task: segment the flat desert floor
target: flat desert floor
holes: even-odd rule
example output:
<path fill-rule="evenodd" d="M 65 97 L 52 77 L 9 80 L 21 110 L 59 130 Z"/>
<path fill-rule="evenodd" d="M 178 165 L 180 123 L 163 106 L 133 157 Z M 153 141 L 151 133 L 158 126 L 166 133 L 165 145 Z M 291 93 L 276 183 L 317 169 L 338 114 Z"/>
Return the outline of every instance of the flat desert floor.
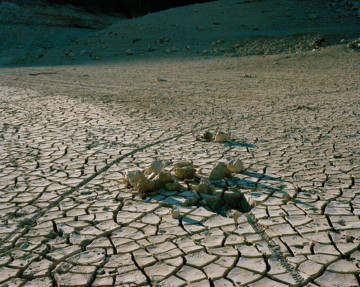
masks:
<path fill-rule="evenodd" d="M 304 286 L 360 286 L 360 40 L 359 1 L 336 2 L 324 1 L 228 1 L 224 0 L 172 9 L 137 18 L 116 20 L 111 16 L 92 18 L 84 12 L 59 16 L 60 24 L 45 19 L 56 14 L 53 7 L 31 23 L 23 25 L 28 16 L 20 4 L 4 2 L 0 4 L 15 15 L 13 19 L 3 19 L 0 82 L 0 286 Z M 196 177 L 179 175 L 194 170 Z M 134 174 L 141 178 L 139 185 Z M 84 23 L 73 28 L 75 22 Z"/>

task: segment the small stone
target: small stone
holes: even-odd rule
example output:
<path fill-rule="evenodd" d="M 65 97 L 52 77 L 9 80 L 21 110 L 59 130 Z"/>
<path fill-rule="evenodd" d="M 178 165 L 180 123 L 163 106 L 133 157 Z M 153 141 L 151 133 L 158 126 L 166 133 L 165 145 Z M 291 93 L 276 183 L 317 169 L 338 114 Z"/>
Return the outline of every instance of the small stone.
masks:
<path fill-rule="evenodd" d="M 215 136 L 215 141 L 218 142 L 225 142 L 229 140 L 229 138 L 228 134 L 218 131 L 216 135 Z"/>
<path fill-rule="evenodd" d="M 226 190 L 224 193 L 223 198 L 228 205 L 232 207 L 237 209 L 241 209 L 242 205 L 242 197 L 243 197 L 242 193 L 236 190 Z"/>
<path fill-rule="evenodd" d="M 244 214 L 238 210 L 232 210 L 228 215 L 228 217 L 233 218 L 235 223 L 237 223 L 239 217 L 240 217 Z"/>
<path fill-rule="evenodd" d="M 213 194 L 214 190 L 214 186 L 211 184 L 210 180 L 206 179 L 201 179 L 200 183 L 197 187 L 197 189 L 198 193 L 207 194 Z"/>
<path fill-rule="evenodd" d="M 153 180 L 154 189 L 160 189 L 165 188 L 165 187 L 167 183 L 171 183 L 175 181 L 175 179 L 170 173 L 170 172 L 161 171 L 161 172 L 157 174 Z"/>
<path fill-rule="evenodd" d="M 126 184 L 131 186 L 135 188 L 136 188 L 138 183 L 139 183 L 140 179 L 145 178 L 145 176 L 141 171 L 137 170 L 133 170 L 131 171 L 126 171 L 124 177 L 124 181 L 123 179 L 124 184 Z"/>
<path fill-rule="evenodd" d="M 244 169 L 244 167 L 242 161 L 239 159 L 235 159 L 237 160 L 231 160 L 227 165 L 228 168 L 231 172 L 236 173 L 242 172 Z"/>
<path fill-rule="evenodd" d="M 137 185 L 137 189 L 139 194 L 144 195 L 153 191 L 154 187 L 154 186 L 150 180 L 146 178 L 141 178 Z"/>
<path fill-rule="evenodd" d="M 164 166 L 162 162 L 157 160 L 157 161 L 152 162 L 152 163 L 144 172 L 145 175 L 149 175 L 155 173 L 155 174 L 159 174 L 163 168 Z"/>
<path fill-rule="evenodd" d="M 178 219 L 178 218 L 180 214 L 180 212 L 178 208 L 176 207 L 174 207 L 171 214 L 172 216 L 172 218 L 177 219 Z"/>
<path fill-rule="evenodd" d="M 196 169 L 194 168 L 192 163 L 186 162 L 183 162 L 175 164 L 174 173 L 175 171 L 175 176 L 180 179 L 192 179 L 195 177 Z"/>
<path fill-rule="evenodd" d="M 219 162 L 214 168 L 211 172 L 210 175 L 210 179 L 213 180 L 220 180 L 226 177 L 231 177 L 231 172 L 228 168 L 225 163 L 221 162 Z"/>
<path fill-rule="evenodd" d="M 202 139 L 207 140 L 211 140 L 213 137 L 213 133 L 209 132 L 210 131 L 205 131 L 202 136 Z"/>
<path fill-rule="evenodd" d="M 181 189 L 182 187 L 182 185 L 177 181 L 173 181 L 175 182 L 166 183 L 165 185 L 165 189 L 169 191 L 177 191 Z"/>
<path fill-rule="evenodd" d="M 126 50 L 126 55 L 129 56 L 133 55 L 133 52 L 130 50 Z"/>

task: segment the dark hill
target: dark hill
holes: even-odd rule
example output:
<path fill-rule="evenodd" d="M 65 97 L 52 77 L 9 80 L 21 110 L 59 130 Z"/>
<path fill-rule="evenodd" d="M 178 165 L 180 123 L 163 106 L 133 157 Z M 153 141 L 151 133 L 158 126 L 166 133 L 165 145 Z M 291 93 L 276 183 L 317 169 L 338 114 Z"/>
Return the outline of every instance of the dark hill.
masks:
<path fill-rule="evenodd" d="M 183 6 L 196 3 L 210 2 L 215 0 L 171 0 L 173 1 L 165 0 L 47 0 L 50 2 L 61 4 L 71 4 L 77 6 L 83 7 L 89 11 L 93 13 L 100 12 L 105 12 L 109 13 L 116 12 L 121 12 L 125 14 L 130 17 L 134 17 L 144 15 L 151 12 L 155 12 L 175 7 Z"/>

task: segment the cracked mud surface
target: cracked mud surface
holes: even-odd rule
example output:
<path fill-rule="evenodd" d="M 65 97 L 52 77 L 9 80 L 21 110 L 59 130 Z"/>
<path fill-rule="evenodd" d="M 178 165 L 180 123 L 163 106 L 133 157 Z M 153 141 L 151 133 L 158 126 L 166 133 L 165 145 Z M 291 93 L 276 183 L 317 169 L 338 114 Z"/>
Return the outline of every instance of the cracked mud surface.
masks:
<path fill-rule="evenodd" d="M 341 45 L 302 54 L 230 59 L 155 60 L 74 66 L 1 69 L 0 113 L 0 189 L 1 235 L 0 286 L 306 286 L 358 286 L 360 267 L 360 175 L 359 76 L 356 72 L 360 54 Z M 215 163 L 241 157 L 247 170 L 217 185 L 221 196 L 230 196 L 231 187 L 240 190 L 248 201 L 257 203 L 253 209 L 235 220 L 203 207 L 199 195 L 196 201 L 189 200 L 191 191 L 181 192 L 162 191 L 143 200 L 135 191 L 122 184 L 124 171 L 134 168 L 147 168 L 155 158 L 166 162 L 169 171 L 177 161 L 193 161 L 201 173 L 208 175 Z M 195 137 L 204 130 L 230 132 L 233 140 L 226 143 L 196 141 Z M 180 217 L 172 218 L 173 207 L 178 207 Z"/>

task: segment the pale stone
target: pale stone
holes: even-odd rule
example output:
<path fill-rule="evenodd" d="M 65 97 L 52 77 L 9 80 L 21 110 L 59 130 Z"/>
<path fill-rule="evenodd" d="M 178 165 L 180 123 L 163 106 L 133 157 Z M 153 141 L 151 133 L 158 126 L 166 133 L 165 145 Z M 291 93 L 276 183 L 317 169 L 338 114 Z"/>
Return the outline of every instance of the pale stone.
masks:
<path fill-rule="evenodd" d="M 225 142 L 229 140 L 229 138 L 228 134 L 218 131 L 215 136 L 215 141 L 218 142 Z"/>
<path fill-rule="evenodd" d="M 183 162 L 175 164 L 174 169 L 175 176 L 180 179 L 192 179 L 195 177 L 196 169 L 194 168 L 192 163 L 186 162 Z"/>
<path fill-rule="evenodd" d="M 175 207 L 173 207 L 172 214 L 171 212 L 172 218 L 177 219 L 178 219 L 179 215 L 180 215 L 180 211 L 179 208 Z"/>
<path fill-rule="evenodd" d="M 235 160 L 231 160 L 227 165 L 228 169 L 232 172 L 235 173 L 239 173 L 243 171 L 244 169 L 244 167 L 242 161 L 239 159 L 233 159 Z"/>
<path fill-rule="evenodd" d="M 154 173 L 155 174 L 159 174 L 163 168 L 164 166 L 162 162 L 157 160 L 155 161 L 153 161 L 150 166 L 146 169 L 145 168 L 144 174 L 146 175 L 150 175 Z"/>
<path fill-rule="evenodd" d="M 162 171 L 156 175 L 153 179 L 153 181 L 154 189 L 158 189 L 165 188 L 165 187 L 167 183 L 171 183 L 175 181 L 174 177 L 172 176 L 170 172 L 164 171 Z"/>
<path fill-rule="evenodd" d="M 220 180 L 227 177 L 231 177 L 231 172 L 228 168 L 225 163 L 221 162 L 219 162 L 213 169 L 210 174 L 210 179 L 213 180 Z"/>
<path fill-rule="evenodd" d="M 211 184 L 210 180 L 204 178 L 200 180 L 200 183 L 197 188 L 198 193 L 205 194 L 213 194 L 215 189 L 214 190 L 214 186 Z"/>
<path fill-rule="evenodd" d="M 139 193 L 139 194 L 144 195 L 153 191 L 154 187 L 154 186 L 150 180 L 146 178 L 141 178 L 138 182 L 136 188 Z"/>
<path fill-rule="evenodd" d="M 145 178 L 145 176 L 141 171 L 137 170 L 133 170 L 131 171 L 126 171 L 124 177 L 124 183 L 129 185 L 135 188 L 136 188 L 138 183 L 140 180 Z"/>

